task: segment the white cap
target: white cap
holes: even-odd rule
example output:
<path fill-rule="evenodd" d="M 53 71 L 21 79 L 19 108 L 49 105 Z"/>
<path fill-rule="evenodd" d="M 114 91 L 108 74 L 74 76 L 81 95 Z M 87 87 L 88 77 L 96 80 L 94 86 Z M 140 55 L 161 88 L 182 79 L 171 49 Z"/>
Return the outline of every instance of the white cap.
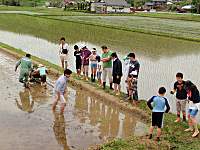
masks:
<path fill-rule="evenodd" d="M 43 67 L 44 65 L 43 64 L 39 64 L 38 67 Z"/>
<path fill-rule="evenodd" d="M 137 75 L 138 74 L 137 71 L 133 71 L 129 74 L 132 75 Z"/>

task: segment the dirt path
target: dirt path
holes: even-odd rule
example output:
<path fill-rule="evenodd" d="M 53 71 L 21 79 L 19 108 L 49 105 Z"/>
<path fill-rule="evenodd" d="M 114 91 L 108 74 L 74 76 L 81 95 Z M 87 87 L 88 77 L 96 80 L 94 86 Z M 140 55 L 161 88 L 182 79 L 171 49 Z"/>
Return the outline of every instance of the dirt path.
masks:
<path fill-rule="evenodd" d="M 87 92 L 82 92 L 69 87 L 67 97 L 68 101 L 64 116 L 57 113 L 53 114 L 51 110 L 52 96 L 52 88 L 49 86 L 46 90 L 38 85 L 34 85 L 28 90 L 24 89 L 22 85 L 18 81 L 18 73 L 14 73 L 14 66 L 17 58 L 15 58 L 1 51 L 0 52 L 0 83 L 1 87 L 0 94 L 0 128 L 1 132 L 0 137 L 0 150 L 33 150 L 37 149 L 50 150 L 64 149 L 62 150 L 75 149 L 86 149 L 90 146 L 101 143 L 106 140 L 116 137 L 120 137 L 124 138 L 133 134 L 138 135 L 145 135 L 146 125 L 141 121 L 140 121 L 130 113 L 122 111 L 119 107 L 112 106 L 108 103 L 96 100 L 99 99 Z"/>

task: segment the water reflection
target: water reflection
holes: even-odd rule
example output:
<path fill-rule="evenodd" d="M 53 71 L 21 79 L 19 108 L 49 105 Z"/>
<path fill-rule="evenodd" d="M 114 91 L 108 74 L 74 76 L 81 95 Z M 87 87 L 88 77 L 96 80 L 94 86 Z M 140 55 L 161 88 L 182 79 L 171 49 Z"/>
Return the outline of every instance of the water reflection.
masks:
<path fill-rule="evenodd" d="M 56 112 L 53 113 L 54 117 L 53 129 L 55 136 L 55 137 L 59 145 L 60 144 L 63 148 L 63 150 L 68 150 L 70 149 L 67 143 L 67 141 L 65 129 L 65 119 L 64 114 Z"/>
<path fill-rule="evenodd" d="M 76 103 L 75 107 L 79 109 L 81 112 L 85 112 L 83 116 L 83 113 L 78 113 L 78 116 L 84 119 L 80 119 L 82 123 L 89 123 L 97 128 L 98 126 L 99 138 L 104 140 L 107 139 L 115 137 L 122 138 L 127 137 L 133 134 L 134 134 L 136 124 L 140 121 L 132 115 L 122 111 L 115 107 L 110 104 L 106 104 L 106 103 L 99 100 L 95 100 L 98 98 L 94 97 L 89 97 L 85 95 L 86 94 L 79 91 L 78 91 L 76 95 Z M 140 133 L 145 135 L 145 128 L 142 128 Z"/>
<path fill-rule="evenodd" d="M 30 94 L 30 93 L 29 89 L 24 89 L 24 91 L 21 91 L 19 92 L 20 102 L 17 100 L 16 101 L 17 106 L 20 110 L 30 113 L 34 112 L 33 108 L 34 104 L 34 102 L 31 97 Z"/>

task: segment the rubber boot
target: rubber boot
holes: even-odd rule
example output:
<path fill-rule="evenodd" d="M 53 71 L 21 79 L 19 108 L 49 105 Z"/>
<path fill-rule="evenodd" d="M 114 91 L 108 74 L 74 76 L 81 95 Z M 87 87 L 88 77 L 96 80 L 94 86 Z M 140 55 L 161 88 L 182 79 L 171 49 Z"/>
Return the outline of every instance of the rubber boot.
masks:
<path fill-rule="evenodd" d="M 110 83 L 110 89 L 113 90 L 112 85 L 112 83 Z"/>
<path fill-rule="evenodd" d="M 91 74 L 91 82 L 93 82 L 93 74 Z"/>
<path fill-rule="evenodd" d="M 106 82 L 103 82 L 103 89 L 107 88 L 106 87 Z"/>
<path fill-rule="evenodd" d="M 93 82 L 95 82 L 95 74 L 93 77 Z"/>
<path fill-rule="evenodd" d="M 183 121 L 186 122 L 186 117 L 187 116 L 183 115 Z"/>

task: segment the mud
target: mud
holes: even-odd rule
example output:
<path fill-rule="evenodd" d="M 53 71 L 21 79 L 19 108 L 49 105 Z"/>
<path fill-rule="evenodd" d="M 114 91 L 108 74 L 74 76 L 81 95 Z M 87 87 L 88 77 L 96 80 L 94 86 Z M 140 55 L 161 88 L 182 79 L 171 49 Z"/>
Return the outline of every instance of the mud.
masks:
<path fill-rule="evenodd" d="M 76 89 L 75 87 L 69 87 L 66 97 L 67 101 L 67 104 L 64 115 L 60 115 L 58 112 L 54 113 L 51 111 L 52 97 L 53 94 L 51 85 L 45 89 L 37 84 L 32 85 L 30 89 L 24 89 L 22 85 L 18 81 L 18 72 L 14 73 L 14 66 L 17 58 L 0 51 L 0 83 L 1 87 L 0 94 L 0 127 L 1 131 L 0 138 L 0 150 L 29 150 L 42 149 L 55 150 L 60 149 L 64 150 L 73 149 L 86 149 L 91 146 L 95 145 L 116 137 L 125 138 L 131 135 L 141 136 L 146 133 L 146 127 L 145 123 L 132 114 L 117 107 L 102 100 L 98 97 L 85 90 Z M 48 79 L 53 81 L 55 77 Z"/>

